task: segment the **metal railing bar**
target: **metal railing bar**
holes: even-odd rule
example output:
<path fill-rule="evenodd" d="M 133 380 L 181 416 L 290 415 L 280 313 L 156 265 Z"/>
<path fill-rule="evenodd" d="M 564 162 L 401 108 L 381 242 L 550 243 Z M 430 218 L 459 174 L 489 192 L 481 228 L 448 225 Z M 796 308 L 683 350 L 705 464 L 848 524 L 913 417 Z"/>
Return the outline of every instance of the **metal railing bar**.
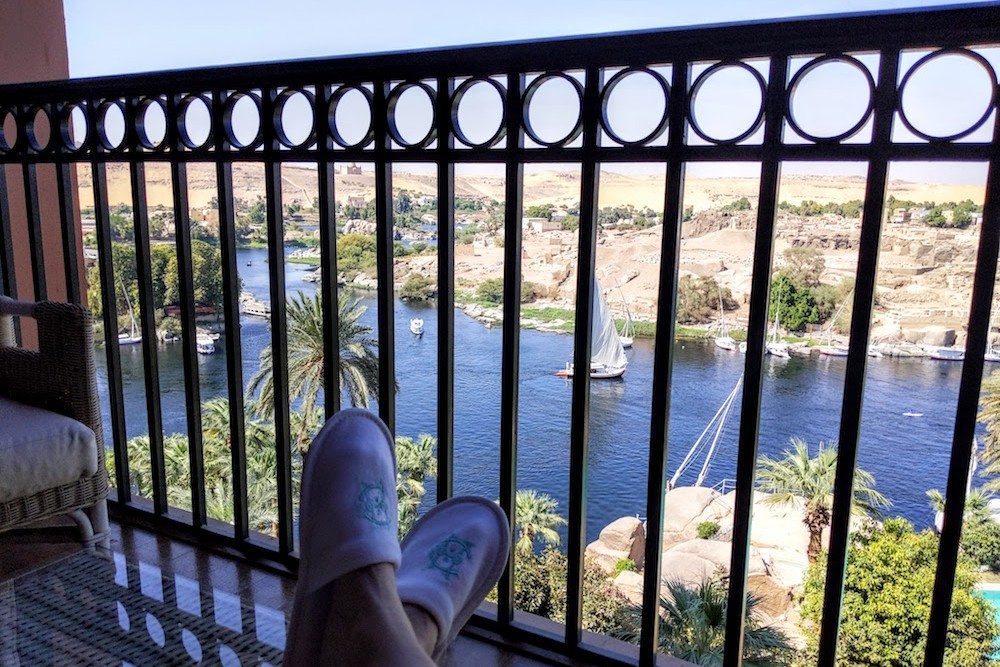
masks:
<path fill-rule="evenodd" d="M 752 509 L 759 441 L 761 400 L 763 381 L 764 337 L 768 321 L 769 299 L 781 166 L 780 160 L 773 154 L 761 163 L 748 326 L 749 332 L 741 404 L 737 458 L 733 529 L 724 653 L 723 664 L 732 667 L 742 664 L 744 649 L 744 630 L 746 618 L 747 577 L 751 539 Z M 788 59 L 774 56 L 771 60 L 765 99 L 764 145 L 773 147 L 780 142 L 785 109 L 784 85 L 787 78 Z"/>
<path fill-rule="evenodd" d="M 329 150 L 332 143 L 327 123 L 316 123 L 317 143 L 321 148 L 320 159 L 317 163 L 318 198 L 319 208 L 320 261 L 321 273 L 324 278 L 320 283 L 320 293 L 323 306 L 323 361 L 324 415 L 328 420 L 341 408 L 341 389 L 339 379 L 340 357 L 339 324 L 339 310 L 336 214 L 337 209 L 335 179 L 336 167 L 334 151 Z M 330 101 L 330 87 L 323 85 L 315 85 L 317 109 L 327 109 Z M 322 117 L 322 113 L 317 112 L 317 117 Z"/>
<path fill-rule="evenodd" d="M 134 248 L 139 299 L 139 317 L 142 340 L 143 370 L 152 479 L 154 480 L 154 508 L 159 512 L 165 512 L 167 495 L 159 373 L 155 310 L 151 273 L 151 254 L 149 234 L 145 171 L 143 163 L 130 164 L 130 172 L 133 218 Z M 156 505 L 156 498 L 161 499 L 163 505 Z M 121 282 L 121 290 L 129 288 Z"/>
<path fill-rule="evenodd" d="M 454 476 L 454 398 L 455 322 L 454 303 L 455 281 L 455 164 L 442 158 L 438 163 L 437 176 L 438 226 L 437 325 L 438 329 L 437 446 L 437 501 L 442 502 L 452 496 Z M 438 146 L 441 152 L 453 147 L 454 141 L 448 131 L 450 101 L 454 91 L 454 83 L 442 77 L 439 81 L 435 112 L 438 131 Z"/>
<path fill-rule="evenodd" d="M 877 150 L 868 167 L 851 322 L 849 353 L 845 372 L 840 424 L 837 449 L 837 466 L 830 529 L 827 571 L 824 593 L 823 621 L 819 645 L 819 665 L 835 665 L 842 609 L 844 580 L 847 566 L 847 552 L 850 539 L 854 478 L 857 461 L 866 374 L 867 354 L 874 297 L 877 284 L 879 248 L 888 174 L 888 162 L 884 149 L 890 144 L 893 115 L 897 103 L 895 85 L 899 64 L 898 51 L 888 51 L 881 55 L 879 80 L 873 102 L 875 106 L 873 138 Z"/>
<path fill-rule="evenodd" d="M 95 162 L 92 166 L 92 174 L 95 222 L 98 250 L 98 264 L 102 304 L 111 431 L 115 458 L 115 480 L 119 501 L 127 503 L 132 499 L 130 481 L 120 357 L 117 335 L 117 315 L 115 278 L 113 270 L 109 206 L 108 201 L 106 165 Z"/>
<path fill-rule="evenodd" d="M 81 304 L 83 300 L 79 255 L 81 243 L 77 233 L 75 171 L 71 165 L 56 165 L 57 200 L 59 208 L 63 259 L 67 302 Z M 0 187 L 5 187 L 1 182 Z"/>
<path fill-rule="evenodd" d="M 958 562 L 967 491 L 966 487 L 973 450 L 985 353 L 989 343 L 990 323 L 1000 246 L 1000 151 L 995 150 L 988 171 L 969 322 L 965 359 L 963 363 L 949 466 L 944 517 L 940 539 L 925 653 L 924 665 L 943 665 L 953 596 L 955 576 Z M 1000 146 L 1000 123 L 994 123 L 994 146 Z"/>
<path fill-rule="evenodd" d="M 676 326 L 677 289 L 679 274 L 685 165 L 678 159 L 673 159 L 665 165 L 664 224 L 662 232 L 660 261 L 650 426 L 650 445 L 648 461 L 646 510 L 647 514 L 642 599 L 642 619 L 639 653 L 640 666 L 651 667 L 657 663 L 660 591 L 662 572 L 662 538 L 666 504 L 670 408 L 673 362 L 672 352 Z M 678 146 L 683 142 L 685 129 L 684 117 L 687 106 L 686 92 L 690 86 L 688 64 L 674 64 L 671 76 L 671 94 L 669 100 L 668 146 Z"/>
<path fill-rule="evenodd" d="M 239 303 L 239 277 L 237 259 L 232 170 L 231 165 L 219 163 L 216 172 L 220 246 L 222 265 L 223 293 L 223 305 L 225 328 L 226 371 L 229 411 L 230 451 L 233 497 L 234 537 L 238 540 L 248 540 L 249 532 L 245 433 L 246 435 L 241 330 Z"/>
<path fill-rule="evenodd" d="M 29 256 L 31 261 L 32 275 L 32 283 L 35 301 L 43 301 L 47 299 L 47 291 L 42 231 L 38 196 L 37 165 L 25 163 L 22 168 L 24 193 L 25 217 L 27 224 L 28 240 L 30 248 Z"/>
<path fill-rule="evenodd" d="M 334 162 L 320 161 L 318 165 L 318 195 L 320 202 L 319 224 L 320 244 L 320 262 L 323 279 L 320 284 L 323 308 L 324 352 L 323 382 L 324 392 L 324 410 L 327 420 L 341 409 L 341 390 L 339 378 L 340 357 L 339 330 L 339 309 L 336 214 L 335 183 L 334 176 L 336 167 Z"/>
<path fill-rule="evenodd" d="M 581 165 L 581 179 L 576 296 L 576 313 L 574 331 L 574 373 L 572 383 L 567 541 L 566 644 L 575 647 L 582 639 L 583 560 L 586 545 L 587 467 L 590 419 L 590 361 L 592 354 L 592 331 L 596 261 L 598 199 L 600 171 L 592 150 L 597 146 L 599 130 L 601 73 L 595 68 L 586 71 L 582 104 L 583 143 L 588 155 Z M 518 292 L 511 298 L 519 298 Z"/>
<path fill-rule="evenodd" d="M 284 241 L 284 227 L 281 191 L 281 163 L 265 164 L 265 180 L 267 219 L 268 257 L 270 272 L 271 318 L 271 352 L 276 462 L 279 550 L 282 555 L 290 553 L 294 549 L 293 528 L 293 508 L 291 466 L 291 430 L 290 419 L 287 316 L 285 274 Z"/>
<path fill-rule="evenodd" d="M 594 149 L 600 153 L 599 162 L 616 163 L 646 162 L 663 163 L 674 157 L 690 163 L 739 162 L 758 163 L 773 155 L 785 162 L 856 162 L 869 160 L 873 145 L 868 141 L 848 144 L 787 144 L 766 148 L 761 144 L 661 146 L 605 146 Z M 261 163 L 277 159 L 288 162 L 316 162 L 322 159 L 322 152 L 301 149 L 265 150 L 251 152 L 218 152 L 194 151 L 181 153 L 167 152 L 128 154 L 32 155 L 0 154 L 0 164 L 74 164 L 93 161 L 111 163 L 133 158 L 148 163 L 171 163 L 182 160 L 188 163 Z M 894 143 L 887 150 L 891 161 L 988 161 L 992 150 L 990 143 L 934 142 L 930 143 Z M 434 164 L 443 159 L 458 163 L 494 163 L 507 161 L 509 154 L 502 149 L 475 150 L 455 148 L 397 149 L 384 149 L 385 154 L 394 161 Z M 582 161 L 583 148 L 561 147 L 516 149 L 510 159 L 531 163 L 556 164 Z M 331 151 L 337 162 L 374 162 L 375 150 L 353 150 L 347 151 Z"/>
<path fill-rule="evenodd" d="M 203 526 L 207 523 L 204 476 L 203 436 L 200 397 L 200 384 L 196 345 L 197 332 L 194 290 L 194 262 L 192 254 L 191 225 L 188 192 L 187 165 L 181 161 L 171 165 L 176 247 L 182 336 L 181 340 L 185 387 L 185 405 L 189 455 L 192 519 L 196 528 Z"/>
<path fill-rule="evenodd" d="M 508 517 L 510 531 L 513 536 L 516 523 L 519 375 L 520 343 L 520 293 L 522 257 L 521 210 L 524 182 L 524 165 L 521 161 L 507 160 L 505 167 L 504 255 L 503 281 L 505 294 L 517 294 L 518 298 L 504 298 L 503 309 L 501 377 L 505 379 L 501 385 L 500 447 L 498 502 Z M 507 97 L 505 104 L 508 148 L 513 152 L 524 141 L 520 123 L 520 103 L 524 88 L 524 74 L 513 72 L 507 76 Z M 498 583 L 498 621 L 502 631 L 509 629 L 513 620 L 515 551 L 511 549 L 508 555 L 508 563 Z"/>
<path fill-rule="evenodd" d="M 6 295 L 17 298 L 16 281 L 16 272 L 15 268 L 11 220 L 9 206 L 9 194 L 7 184 L 7 170 L 6 166 L 0 166 L 0 251 L 3 259 L 2 268 L 0 272 L 0 290 Z M 19 321 L 16 325 L 17 330 L 16 335 L 19 339 Z"/>
<path fill-rule="evenodd" d="M 392 433 L 396 434 L 395 377 L 395 352 L 393 272 L 393 216 L 392 165 L 387 154 L 391 142 L 387 124 L 387 98 L 390 88 L 389 83 L 378 82 L 375 86 L 373 105 L 373 122 L 376 146 L 375 165 L 376 237 L 377 273 L 378 277 L 377 294 L 377 307 L 379 363 L 379 391 L 378 404 L 380 416 Z"/>

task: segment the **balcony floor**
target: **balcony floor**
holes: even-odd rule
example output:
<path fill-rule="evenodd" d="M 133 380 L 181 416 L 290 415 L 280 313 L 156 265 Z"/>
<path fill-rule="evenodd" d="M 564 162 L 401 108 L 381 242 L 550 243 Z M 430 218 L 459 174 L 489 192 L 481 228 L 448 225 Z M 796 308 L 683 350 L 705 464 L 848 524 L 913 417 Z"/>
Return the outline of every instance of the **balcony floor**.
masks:
<path fill-rule="evenodd" d="M 143 575 L 153 572 L 165 577 L 176 576 L 197 582 L 201 591 L 211 591 L 216 598 L 221 593 L 231 600 L 235 595 L 244 609 L 276 611 L 283 615 L 290 611 L 294 587 L 294 578 L 256 568 L 198 547 L 131 526 L 113 523 L 111 541 L 112 558 L 117 565 L 128 565 Z M 0 535 L 0 584 L 78 553 L 79 545 L 64 542 L 28 541 L 9 535 Z M 479 667 L 526 667 L 549 664 L 568 664 L 543 662 L 510 652 L 483 639 L 462 634 L 450 649 L 444 664 L 452 666 L 475 665 Z"/>

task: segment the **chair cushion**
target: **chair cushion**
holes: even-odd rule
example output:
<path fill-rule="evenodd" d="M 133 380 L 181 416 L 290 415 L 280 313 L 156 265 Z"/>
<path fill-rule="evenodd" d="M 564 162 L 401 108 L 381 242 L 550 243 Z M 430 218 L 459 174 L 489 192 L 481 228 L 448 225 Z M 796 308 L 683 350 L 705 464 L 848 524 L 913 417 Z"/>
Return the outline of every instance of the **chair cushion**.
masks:
<path fill-rule="evenodd" d="M 82 477 L 95 474 L 97 470 L 97 442 L 93 431 L 77 421 L 50 411 L 33 407 L 0 397 L 0 502 L 6 502 L 75 481 Z"/>

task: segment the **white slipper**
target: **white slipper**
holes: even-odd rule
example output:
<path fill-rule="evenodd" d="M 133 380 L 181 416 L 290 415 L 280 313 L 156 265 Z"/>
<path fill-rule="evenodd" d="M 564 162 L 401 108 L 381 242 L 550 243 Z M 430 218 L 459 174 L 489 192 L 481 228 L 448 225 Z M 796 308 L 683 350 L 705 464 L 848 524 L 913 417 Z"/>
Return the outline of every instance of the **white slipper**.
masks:
<path fill-rule="evenodd" d="M 431 657 L 437 662 L 472 614 L 498 580 L 506 565 L 510 542 L 510 530 L 506 515 L 497 503 L 477 496 L 458 496 L 437 505 L 417 521 L 402 543 L 402 563 L 397 574 L 397 587 L 401 602 L 421 607 L 432 617 L 438 628 L 438 639 Z"/>
<path fill-rule="evenodd" d="M 329 420 L 314 440 L 306 456 L 302 478 L 299 527 L 300 549 L 300 566 L 287 637 L 284 664 L 293 667 L 313 664 L 320 649 L 330 604 L 329 584 L 344 574 L 373 564 L 390 563 L 397 569 L 402 558 L 397 533 L 398 515 L 394 439 L 384 423 L 374 413 L 359 409 L 344 409 Z"/>

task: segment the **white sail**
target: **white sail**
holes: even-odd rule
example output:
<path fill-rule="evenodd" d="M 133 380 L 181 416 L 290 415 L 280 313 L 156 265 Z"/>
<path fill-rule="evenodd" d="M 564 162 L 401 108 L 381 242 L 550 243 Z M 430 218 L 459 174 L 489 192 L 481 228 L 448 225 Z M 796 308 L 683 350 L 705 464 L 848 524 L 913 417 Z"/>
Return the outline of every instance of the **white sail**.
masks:
<path fill-rule="evenodd" d="M 599 283 L 595 277 L 593 308 L 593 317 L 592 330 L 593 334 L 591 363 L 595 366 L 600 364 L 609 369 L 624 369 L 628 363 L 612 314 L 605 299 Z"/>

